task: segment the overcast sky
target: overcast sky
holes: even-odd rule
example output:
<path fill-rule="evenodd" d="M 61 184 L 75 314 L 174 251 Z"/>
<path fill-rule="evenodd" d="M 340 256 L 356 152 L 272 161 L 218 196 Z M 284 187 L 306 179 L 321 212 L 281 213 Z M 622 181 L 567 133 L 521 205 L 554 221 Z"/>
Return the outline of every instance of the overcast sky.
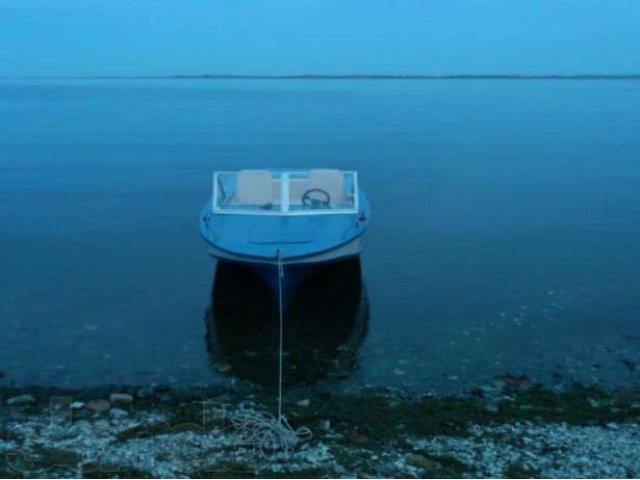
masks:
<path fill-rule="evenodd" d="M 226 73 L 255 74 L 322 73 L 440 74 L 450 73 L 640 73 L 640 0 L 245 0 L 0 0 L 0 76 L 43 75 L 120 75 Z"/>

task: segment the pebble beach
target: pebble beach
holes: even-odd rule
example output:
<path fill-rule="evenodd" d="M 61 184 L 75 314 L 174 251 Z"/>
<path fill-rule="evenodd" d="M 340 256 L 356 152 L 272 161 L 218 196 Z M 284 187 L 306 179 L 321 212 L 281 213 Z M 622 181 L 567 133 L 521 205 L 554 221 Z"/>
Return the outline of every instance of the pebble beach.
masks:
<path fill-rule="evenodd" d="M 297 389 L 286 394 L 283 409 L 292 430 L 305 431 L 286 445 L 265 442 L 233 421 L 240 413 L 270 418 L 277 408 L 273 392 L 236 390 L 222 387 L 175 389 L 159 385 L 144 387 L 116 386 L 84 390 L 64 390 L 33 387 L 0 389 L 0 477 L 36 478 L 49 477 L 68 478 L 265 477 L 478 478 L 631 478 L 640 476 L 640 391 L 630 389 L 613 391 L 579 384 L 553 389 L 529 383 L 525 377 L 506 375 L 463 395 L 447 396 L 409 394 L 394 389 L 371 389 L 348 393 Z"/>

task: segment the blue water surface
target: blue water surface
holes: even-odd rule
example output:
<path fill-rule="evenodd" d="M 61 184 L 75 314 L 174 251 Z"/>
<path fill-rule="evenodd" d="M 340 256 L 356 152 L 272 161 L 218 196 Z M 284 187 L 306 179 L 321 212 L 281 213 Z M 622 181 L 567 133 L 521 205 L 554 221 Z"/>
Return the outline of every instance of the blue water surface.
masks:
<path fill-rule="evenodd" d="M 2 383 L 73 386 L 153 382 L 186 385 L 229 381 L 230 376 L 211 369 L 205 342 L 205 313 L 209 304 L 215 265 L 196 229 L 199 212 L 210 194 L 212 170 L 266 167 L 329 167 L 357 170 L 374 212 L 361 263 L 369 306 L 368 332 L 358 352 L 357 367 L 339 386 L 390 385 L 418 391 L 462 391 L 507 371 L 547 382 L 576 380 L 599 384 L 638 385 L 636 363 L 640 361 L 640 81 L 141 81 L 2 82 L 0 86 L 0 367 L 7 375 Z"/>

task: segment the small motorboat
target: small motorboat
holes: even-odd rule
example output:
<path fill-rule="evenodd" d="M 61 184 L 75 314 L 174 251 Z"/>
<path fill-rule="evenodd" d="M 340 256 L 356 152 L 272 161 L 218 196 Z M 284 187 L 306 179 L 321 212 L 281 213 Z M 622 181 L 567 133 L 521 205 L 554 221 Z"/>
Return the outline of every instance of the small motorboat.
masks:
<path fill-rule="evenodd" d="M 270 285 L 278 287 L 278 265 L 284 272 L 285 296 L 291 293 L 301 281 L 322 266 L 338 261 L 359 256 L 363 248 L 362 238 L 370 223 L 370 208 L 366 198 L 359 188 L 357 172 L 328 169 L 304 170 L 250 170 L 214 172 L 212 198 L 205 206 L 200 219 L 201 234 L 208 243 L 211 256 L 222 260 L 247 264 Z"/>

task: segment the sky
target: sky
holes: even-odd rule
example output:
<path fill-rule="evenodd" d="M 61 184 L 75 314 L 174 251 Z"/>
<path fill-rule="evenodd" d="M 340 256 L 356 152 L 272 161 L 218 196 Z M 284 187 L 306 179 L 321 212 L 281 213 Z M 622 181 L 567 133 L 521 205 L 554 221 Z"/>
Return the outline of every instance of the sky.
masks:
<path fill-rule="evenodd" d="M 0 76 L 129 75 L 216 74 L 454 74 L 458 73 L 481 74 L 502 73 L 511 74 L 640 73 L 640 0 L 233 0 L 0 0 Z"/>

